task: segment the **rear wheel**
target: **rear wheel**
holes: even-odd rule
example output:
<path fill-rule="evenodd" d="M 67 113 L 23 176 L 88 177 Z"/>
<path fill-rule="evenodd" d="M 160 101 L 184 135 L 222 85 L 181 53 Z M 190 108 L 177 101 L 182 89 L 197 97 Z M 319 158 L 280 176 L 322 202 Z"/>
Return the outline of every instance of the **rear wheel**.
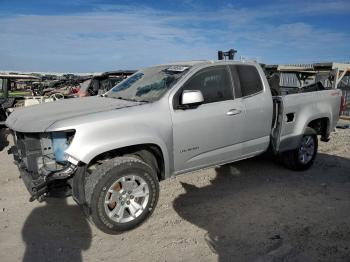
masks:
<path fill-rule="evenodd" d="M 153 211 L 157 203 L 159 195 L 159 186 L 156 171 L 144 162 L 134 157 L 119 157 L 108 161 L 99 166 L 96 170 L 86 178 L 86 187 L 85 189 L 88 206 L 89 215 L 93 223 L 101 230 L 107 233 L 116 233 L 134 228 L 147 219 Z"/>
<path fill-rule="evenodd" d="M 302 139 L 298 148 L 290 151 L 284 152 L 282 155 L 283 162 L 287 168 L 300 171 L 308 169 L 313 163 L 316 156 L 318 147 L 318 143 L 317 136 L 314 134 L 307 134 L 309 135 L 304 135 Z"/>

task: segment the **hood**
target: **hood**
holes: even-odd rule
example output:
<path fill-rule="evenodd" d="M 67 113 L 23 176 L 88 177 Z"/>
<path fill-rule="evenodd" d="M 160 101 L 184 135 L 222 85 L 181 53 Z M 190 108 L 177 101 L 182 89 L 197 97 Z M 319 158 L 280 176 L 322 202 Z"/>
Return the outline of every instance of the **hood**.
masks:
<path fill-rule="evenodd" d="M 63 120 L 79 116 L 122 108 L 133 106 L 141 104 L 140 102 L 127 101 L 123 100 L 104 97 L 98 97 L 77 98 L 61 100 L 28 107 L 15 109 L 8 118 L 5 124 L 11 129 L 20 132 L 43 132 L 54 123 L 59 120 Z"/>

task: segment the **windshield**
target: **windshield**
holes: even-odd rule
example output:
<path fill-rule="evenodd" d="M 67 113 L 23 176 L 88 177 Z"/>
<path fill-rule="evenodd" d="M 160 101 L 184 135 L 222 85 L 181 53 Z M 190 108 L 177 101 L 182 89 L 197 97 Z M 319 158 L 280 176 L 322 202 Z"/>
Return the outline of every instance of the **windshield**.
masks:
<path fill-rule="evenodd" d="M 130 77 L 121 82 L 111 89 L 105 96 L 110 97 L 128 100 L 137 101 L 152 102 L 157 100 L 178 81 L 178 79 L 182 76 L 188 71 L 189 67 L 185 66 L 158 66 L 144 69 L 137 72 Z"/>

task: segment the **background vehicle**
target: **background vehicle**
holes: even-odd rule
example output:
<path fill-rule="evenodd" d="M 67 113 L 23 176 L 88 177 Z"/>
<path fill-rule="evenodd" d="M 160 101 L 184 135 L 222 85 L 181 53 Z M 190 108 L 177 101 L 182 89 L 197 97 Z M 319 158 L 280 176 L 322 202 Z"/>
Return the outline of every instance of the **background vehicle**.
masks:
<path fill-rule="evenodd" d="M 274 153 L 282 158 L 287 167 L 296 170 L 305 170 L 311 166 L 316 156 L 319 134 L 325 142 L 339 119 L 341 92 L 335 89 L 282 96 L 272 96 L 266 77 L 258 64 L 251 62 L 221 61 L 193 61 L 147 68 L 139 71 L 116 86 L 103 96 L 64 100 L 29 108 L 18 109 L 8 118 L 6 125 L 14 131 L 16 146 L 11 149 L 31 198 L 41 200 L 57 192 L 71 193 L 78 204 L 84 207 L 86 213 L 98 228 L 106 232 L 113 233 L 134 228 L 145 220 L 153 211 L 157 203 L 159 192 L 158 181 L 191 171 L 232 162 L 255 156 L 264 152 L 270 147 Z"/>
<path fill-rule="evenodd" d="M 30 75 L 10 74 L 0 74 L 0 126 L 3 126 L 5 121 L 7 117 L 7 110 L 14 107 L 18 103 L 23 102 L 27 97 L 33 95 L 30 89 L 27 85 L 34 81 L 38 80 L 39 78 L 35 76 Z"/>
<path fill-rule="evenodd" d="M 105 93 L 111 89 L 114 86 L 137 71 L 131 70 L 118 70 L 95 75 L 82 75 L 66 74 L 61 76 L 55 75 L 46 75 L 40 76 L 17 74 L 0 74 L 0 126 L 4 126 L 5 121 L 8 115 L 12 112 L 15 107 L 24 107 L 64 99 L 78 97 L 93 96 Z"/>
<path fill-rule="evenodd" d="M 91 78 L 86 80 L 80 84 L 80 87 L 78 92 L 77 92 L 79 97 L 92 96 L 105 93 L 108 91 L 117 84 L 128 77 L 136 72 L 137 71 L 131 70 L 119 70 L 117 71 L 106 72 L 99 75 L 94 76 Z"/>

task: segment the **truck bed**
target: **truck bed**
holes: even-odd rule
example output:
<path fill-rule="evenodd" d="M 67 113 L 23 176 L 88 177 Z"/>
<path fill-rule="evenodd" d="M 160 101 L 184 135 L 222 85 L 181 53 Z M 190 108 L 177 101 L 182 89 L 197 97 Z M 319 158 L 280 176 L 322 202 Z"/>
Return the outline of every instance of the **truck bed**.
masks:
<path fill-rule="evenodd" d="M 309 124 L 316 120 L 325 121 L 327 130 L 324 130 L 327 135 L 334 129 L 339 118 L 339 111 L 341 98 L 341 90 L 337 89 L 332 89 L 330 90 L 325 90 L 312 92 L 291 94 L 282 96 L 273 96 L 274 106 L 274 118 L 271 136 L 272 136 L 272 145 L 276 152 L 282 152 L 296 148 L 298 143 L 300 140 Z"/>

